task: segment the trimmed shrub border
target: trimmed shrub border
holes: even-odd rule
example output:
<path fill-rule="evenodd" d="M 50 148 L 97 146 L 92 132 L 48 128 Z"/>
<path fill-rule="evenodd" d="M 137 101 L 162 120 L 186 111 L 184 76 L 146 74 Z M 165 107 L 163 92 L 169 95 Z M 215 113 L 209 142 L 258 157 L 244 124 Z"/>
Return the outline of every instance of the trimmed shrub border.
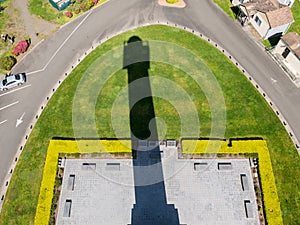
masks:
<path fill-rule="evenodd" d="M 66 140 L 51 140 L 48 148 L 41 186 L 40 191 L 34 224 L 41 225 L 48 225 L 50 217 L 52 201 L 54 193 L 54 188 L 55 180 L 58 164 L 58 158 L 60 153 L 69 154 L 74 154 L 103 153 L 131 153 L 131 140 Z M 99 151 L 95 151 L 96 148 Z"/>

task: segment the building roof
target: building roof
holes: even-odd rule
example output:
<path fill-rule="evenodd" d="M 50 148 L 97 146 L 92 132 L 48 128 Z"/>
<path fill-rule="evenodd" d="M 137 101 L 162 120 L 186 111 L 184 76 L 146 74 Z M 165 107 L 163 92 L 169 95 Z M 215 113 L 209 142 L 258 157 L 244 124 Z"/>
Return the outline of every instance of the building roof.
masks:
<path fill-rule="evenodd" d="M 300 36 L 295 32 L 291 32 L 289 33 L 288 33 L 282 37 L 282 39 L 296 55 L 300 60 Z"/>
<path fill-rule="evenodd" d="M 248 13 L 248 16 L 251 16 L 259 12 L 266 14 L 267 17 L 271 28 L 277 27 L 285 24 L 293 22 L 294 20 L 290 7 L 283 5 L 278 3 L 277 0 L 251 0 L 247 2 L 240 5 L 245 7 Z"/>
<path fill-rule="evenodd" d="M 280 26 L 286 24 L 294 22 L 294 19 L 292 13 L 290 9 L 291 8 L 287 6 L 283 6 L 285 7 L 282 7 L 273 11 L 266 12 L 267 17 L 269 21 L 270 27 L 272 28 Z"/>
<path fill-rule="evenodd" d="M 241 4 L 241 5 L 245 6 L 248 12 L 253 15 L 254 14 L 258 11 L 265 13 L 266 12 L 275 10 L 279 8 L 280 8 L 280 6 L 278 2 L 275 2 L 271 0 L 251 0 Z"/>

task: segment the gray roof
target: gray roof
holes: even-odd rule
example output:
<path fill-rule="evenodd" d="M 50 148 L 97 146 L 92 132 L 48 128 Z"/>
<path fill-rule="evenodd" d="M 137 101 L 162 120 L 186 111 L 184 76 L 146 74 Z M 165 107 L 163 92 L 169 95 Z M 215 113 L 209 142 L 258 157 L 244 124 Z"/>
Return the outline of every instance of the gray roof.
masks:
<path fill-rule="evenodd" d="M 275 0 L 251 0 L 247 2 L 240 5 L 246 8 L 249 17 L 259 12 L 266 14 L 269 23 L 271 28 L 277 27 L 286 24 L 294 22 L 294 20 L 290 7 L 280 4 Z"/>
<path fill-rule="evenodd" d="M 282 39 L 289 47 L 295 54 L 300 60 L 300 36 L 295 32 L 290 32 L 288 33 L 283 36 L 282 35 Z"/>

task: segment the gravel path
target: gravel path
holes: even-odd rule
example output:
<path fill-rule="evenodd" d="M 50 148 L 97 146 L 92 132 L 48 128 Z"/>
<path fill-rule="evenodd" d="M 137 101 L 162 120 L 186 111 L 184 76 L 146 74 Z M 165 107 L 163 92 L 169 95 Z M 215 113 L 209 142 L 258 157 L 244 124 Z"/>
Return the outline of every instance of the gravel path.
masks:
<path fill-rule="evenodd" d="M 59 28 L 59 25 L 51 23 L 40 18 L 34 15 L 31 15 L 28 8 L 29 0 L 12 0 L 13 7 L 17 9 L 19 11 L 19 15 L 18 15 L 22 21 L 23 21 L 26 34 L 31 37 L 31 42 L 32 46 L 34 46 L 40 41 L 44 38 L 51 34 L 51 33 Z"/>

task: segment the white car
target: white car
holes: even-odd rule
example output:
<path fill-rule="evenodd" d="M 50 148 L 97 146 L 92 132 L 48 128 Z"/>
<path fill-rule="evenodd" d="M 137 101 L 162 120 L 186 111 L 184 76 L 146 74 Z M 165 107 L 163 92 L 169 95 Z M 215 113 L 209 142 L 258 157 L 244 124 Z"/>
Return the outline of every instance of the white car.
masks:
<path fill-rule="evenodd" d="M 20 74 L 11 75 L 6 77 L 4 80 L 0 81 L 0 91 L 8 90 L 8 89 L 21 85 L 26 82 L 26 74 L 24 73 L 18 73 Z"/>

